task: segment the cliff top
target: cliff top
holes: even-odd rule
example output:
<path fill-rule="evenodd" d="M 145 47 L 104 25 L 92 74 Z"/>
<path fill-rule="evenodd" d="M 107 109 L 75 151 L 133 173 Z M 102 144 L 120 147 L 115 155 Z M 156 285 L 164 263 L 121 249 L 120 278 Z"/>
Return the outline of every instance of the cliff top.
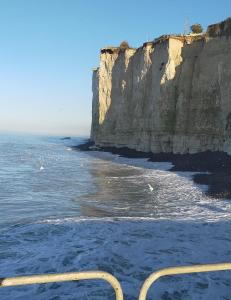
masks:
<path fill-rule="evenodd" d="M 151 44 L 153 45 L 166 41 L 170 39 L 175 39 L 179 40 L 188 44 L 194 42 L 194 41 L 203 39 L 205 37 L 205 33 L 201 33 L 197 34 L 189 33 L 191 34 L 185 34 L 187 35 L 181 34 L 175 34 L 163 35 L 153 40 L 154 41 L 144 43 L 143 46 L 146 46 Z"/>
<path fill-rule="evenodd" d="M 208 26 L 207 31 L 202 33 L 196 34 L 192 33 L 188 34 L 174 34 L 162 35 L 152 41 L 145 42 L 141 47 L 137 48 L 135 48 L 129 47 L 125 49 L 120 47 L 109 46 L 102 48 L 101 49 L 101 54 L 106 53 L 112 54 L 115 53 L 122 52 L 126 50 L 136 50 L 141 48 L 146 47 L 149 45 L 153 46 L 160 43 L 168 41 L 170 39 L 176 39 L 181 41 L 187 44 L 191 44 L 192 42 L 204 39 L 207 37 L 215 38 L 216 37 L 227 36 L 225 37 L 231 36 L 231 18 L 227 18 L 227 19 L 219 23 L 213 24 Z"/>
<path fill-rule="evenodd" d="M 117 52 L 119 51 L 132 50 L 136 50 L 149 45 L 154 45 L 159 43 L 164 42 L 170 39 L 176 39 L 181 40 L 181 41 L 186 43 L 190 43 L 196 40 L 199 40 L 204 38 L 206 34 L 205 33 L 195 34 L 191 33 L 193 34 L 182 35 L 184 34 L 175 34 L 163 35 L 157 38 L 152 41 L 145 42 L 142 46 L 138 48 L 130 47 L 124 49 L 120 47 L 110 46 L 104 47 L 100 50 L 102 54 L 104 53 L 108 53 L 112 54 Z"/>
<path fill-rule="evenodd" d="M 100 49 L 101 53 L 111 53 L 109 54 L 115 53 L 120 51 L 131 50 L 136 50 L 136 48 L 130 47 L 129 47 L 125 49 L 120 47 L 108 46 Z"/>

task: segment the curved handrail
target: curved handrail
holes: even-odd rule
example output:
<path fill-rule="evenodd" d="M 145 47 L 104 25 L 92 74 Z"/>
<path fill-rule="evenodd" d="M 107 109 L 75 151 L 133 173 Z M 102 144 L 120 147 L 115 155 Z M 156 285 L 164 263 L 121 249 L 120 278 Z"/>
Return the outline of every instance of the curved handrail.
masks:
<path fill-rule="evenodd" d="M 139 300 L 146 300 L 148 290 L 155 281 L 161 277 L 169 275 L 186 274 L 202 272 L 222 271 L 227 270 L 231 270 L 231 263 L 223 263 L 219 264 L 211 264 L 199 265 L 185 266 L 175 267 L 165 268 L 155 272 L 150 275 L 144 282 L 140 291 Z"/>
<path fill-rule="evenodd" d="M 123 300 L 123 292 L 120 284 L 118 280 L 114 276 L 109 273 L 101 271 L 88 271 L 84 272 L 74 272 L 66 273 L 50 274 L 38 275 L 24 276 L 4 278 L 0 278 L 0 287 L 14 286 L 23 285 L 36 284 L 56 282 L 73 281 L 83 280 L 96 279 L 101 279 L 107 281 L 113 288 L 115 292 L 116 300 Z"/>
<path fill-rule="evenodd" d="M 88 271 L 84 272 L 75 272 L 65 273 L 51 274 L 24 276 L 4 278 L 0 278 L 0 288 L 2 287 L 35 284 L 47 283 L 58 282 L 73 281 L 95 279 L 101 279 L 107 281 L 113 288 L 115 292 L 116 300 L 123 300 L 123 292 L 121 286 L 119 282 L 114 276 L 109 273 L 101 271 Z M 165 268 L 155 272 L 150 275 L 145 281 L 142 286 L 139 296 L 139 300 L 146 300 L 148 291 L 151 286 L 155 281 L 161 277 L 171 275 L 186 274 L 202 272 L 209 272 L 231 270 L 231 263 L 223 263 L 219 264 L 214 264 L 196 265 L 175 267 Z"/>

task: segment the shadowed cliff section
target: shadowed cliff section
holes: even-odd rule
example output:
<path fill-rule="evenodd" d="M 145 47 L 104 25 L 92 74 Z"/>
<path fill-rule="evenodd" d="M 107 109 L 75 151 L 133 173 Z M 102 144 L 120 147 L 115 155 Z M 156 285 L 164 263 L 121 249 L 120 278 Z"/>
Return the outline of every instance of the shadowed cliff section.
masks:
<path fill-rule="evenodd" d="M 140 78 L 140 72 L 135 70 L 135 65 L 138 69 L 145 64 L 145 57 L 144 53 L 145 49 L 139 49 L 136 51 L 128 49 L 124 51 L 120 51 L 110 71 L 111 77 L 112 87 L 110 91 L 110 105 L 105 114 L 104 122 L 99 125 L 99 133 L 98 138 L 100 144 L 113 145 L 115 144 L 119 146 L 128 145 L 133 148 L 135 145 L 140 143 L 140 136 L 146 123 L 148 122 L 148 114 L 144 119 L 145 109 L 146 107 L 150 107 L 147 84 L 151 77 L 150 75 L 151 69 L 146 68 L 142 78 Z"/>

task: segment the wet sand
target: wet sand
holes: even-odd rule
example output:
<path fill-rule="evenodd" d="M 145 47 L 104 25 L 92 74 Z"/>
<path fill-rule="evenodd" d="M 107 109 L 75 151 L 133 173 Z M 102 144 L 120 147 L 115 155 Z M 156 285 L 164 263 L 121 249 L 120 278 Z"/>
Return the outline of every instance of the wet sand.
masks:
<path fill-rule="evenodd" d="M 170 162 L 174 165 L 169 171 L 181 171 L 200 172 L 200 174 L 194 174 L 193 177 L 194 182 L 198 184 L 208 185 L 207 195 L 217 198 L 222 198 L 231 199 L 231 156 L 223 152 L 214 152 L 208 151 L 195 154 L 183 154 L 161 153 L 156 154 L 133 150 L 125 147 L 121 148 L 111 147 L 101 147 L 96 149 L 93 142 L 87 139 L 85 143 L 72 148 L 84 151 L 101 151 L 108 152 L 119 155 L 122 157 L 133 158 L 146 158 L 150 161 L 155 162 Z"/>

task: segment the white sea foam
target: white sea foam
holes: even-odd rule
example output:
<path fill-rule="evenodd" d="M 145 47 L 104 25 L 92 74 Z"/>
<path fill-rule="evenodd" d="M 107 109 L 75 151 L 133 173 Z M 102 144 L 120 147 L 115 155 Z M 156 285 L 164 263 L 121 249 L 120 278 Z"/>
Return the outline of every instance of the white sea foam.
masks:
<path fill-rule="evenodd" d="M 230 240 L 231 222 L 212 223 L 184 221 L 157 220 L 141 218 L 99 219 L 79 219 L 53 220 L 47 220 L 41 223 L 34 224 L 17 227 L 1 235 L 1 252 L 7 246 L 7 252 L 3 252 L 7 259 L 1 259 L 1 276 L 7 276 L 23 274 L 32 274 L 100 269 L 112 273 L 119 279 L 126 294 L 126 299 L 137 299 L 139 289 L 143 281 L 149 274 L 157 269 L 169 266 L 231 261 Z M 155 299 L 175 299 L 176 295 L 180 299 L 229 299 L 231 281 L 229 273 L 216 273 L 187 276 L 169 277 L 156 283 L 149 294 Z M 0 290 L 0 299 L 23 299 L 28 298 L 37 300 L 46 299 L 53 299 L 57 296 L 61 299 L 81 299 L 84 294 L 87 299 L 112 299 L 113 294 L 108 286 L 100 283 L 84 284 L 67 283 L 63 284 L 54 284 L 17 289 Z"/>

